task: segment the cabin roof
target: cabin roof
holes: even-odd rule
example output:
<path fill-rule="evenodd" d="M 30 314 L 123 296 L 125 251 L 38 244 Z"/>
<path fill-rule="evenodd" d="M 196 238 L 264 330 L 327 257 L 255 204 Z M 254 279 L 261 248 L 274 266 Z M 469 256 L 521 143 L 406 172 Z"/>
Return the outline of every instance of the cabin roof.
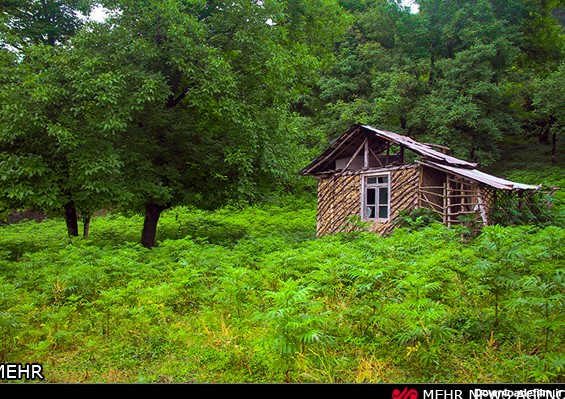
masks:
<path fill-rule="evenodd" d="M 448 165 L 444 165 L 429 161 L 417 161 L 418 163 L 429 166 L 436 169 L 453 173 L 488 185 L 495 188 L 509 190 L 535 190 L 541 188 L 541 186 L 536 186 L 513 182 L 508 180 L 491 175 L 476 169 L 470 169 L 460 168 Z"/>
<path fill-rule="evenodd" d="M 346 132 L 334 140 L 326 150 L 300 171 L 301 175 L 314 175 L 320 172 L 327 170 L 328 165 L 340 156 L 350 156 L 352 153 L 351 149 L 359 145 L 366 135 L 370 135 L 374 138 L 379 138 L 391 143 L 401 145 L 428 159 L 457 166 L 472 168 L 477 165 L 445 154 L 434 149 L 431 145 L 418 142 L 406 136 L 365 125 L 354 124 Z"/>
<path fill-rule="evenodd" d="M 355 149 L 367 138 L 376 139 L 376 146 L 380 151 L 384 148 L 381 143 L 385 142 L 400 145 L 420 155 L 423 159 L 419 163 L 433 168 L 452 173 L 480 182 L 499 189 L 512 190 L 516 189 L 523 190 L 537 189 L 541 186 L 535 186 L 512 182 L 480 171 L 476 169 L 477 164 L 450 156 L 434 149 L 434 145 L 418 142 L 409 137 L 361 124 L 354 124 L 343 134 L 334 140 L 326 150 L 300 171 L 301 175 L 314 175 L 330 171 L 332 162 L 341 157 L 351 156 L 355 154 Z"/>
<path fill-rule="evenodd" d="M 445 154 L 433 149 L 430 145 L 418 142 L 406 136 L 391 132 L 378 129 L 364 125 L 360 125 L 361 128 L 370 130 L 377 136 L 388 139 L 395 144 L 402 145 L 417 153 L 423 157 L 436 160 L 454 165 L 458 165 L 468 167 L 474 167 L 478 164 L 465 161 Z"/>

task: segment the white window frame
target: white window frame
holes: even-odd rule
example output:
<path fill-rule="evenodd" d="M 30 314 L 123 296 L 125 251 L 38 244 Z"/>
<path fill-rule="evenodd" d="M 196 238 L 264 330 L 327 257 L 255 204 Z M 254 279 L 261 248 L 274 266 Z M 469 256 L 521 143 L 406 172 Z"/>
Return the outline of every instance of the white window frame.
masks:
<path fill-rule="evenodd" d="M 391 195 L 390 186 L 390 172 L 379 173 L 365 174 L 361 175 L 362 182 L 361 187 L 361 219 L 367 221 L 386 222 L 390 220 L 391 209 L 390 202 Z M 387 198 L 386 202 L 387 210 L 387 214 L 386 218 L 378 217 L 379 213 L 379 188 L 387 188 Z M 371 204 L 367 205 L 367 188 L 375 188 L 375 204 Z M 368 217 L 367 212 L 368 206 L 375 206 L 375 217 Z M 378 183 L 369 183 L 367 182 L 369 178 L 377 178 L 377 182 Z M 379 183 L 378 178 L 382 178 L 387 177 L 386 182 Z"/>

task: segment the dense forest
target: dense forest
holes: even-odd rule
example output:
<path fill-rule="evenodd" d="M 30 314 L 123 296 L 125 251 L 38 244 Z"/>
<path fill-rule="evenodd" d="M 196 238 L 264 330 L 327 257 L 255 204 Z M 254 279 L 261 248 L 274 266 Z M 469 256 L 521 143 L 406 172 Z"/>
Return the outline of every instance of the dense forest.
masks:
<path fill-rule="evenodd" d="M 408 2 L 389 0 L 12 0 L 0 3 L 0 362 L 41 363 L 50 382 L 565 382 L 565 192 L 565 0 L 424 0 Z M 359 230 L 316 238 L 316 181 L 297 173 L 353 123 L 363 123 L 450 148 L 453 155 L 479 164 L 482 169 L 517 181 L 560 188 L 538 214 L 516 213 L 474 236 L 463 228 L 449 228 L 418 215 L 405 215 L 391 236 L 382 237 Z M 94 10 L 103 10 L 105 18 L 92 18 Z"/>

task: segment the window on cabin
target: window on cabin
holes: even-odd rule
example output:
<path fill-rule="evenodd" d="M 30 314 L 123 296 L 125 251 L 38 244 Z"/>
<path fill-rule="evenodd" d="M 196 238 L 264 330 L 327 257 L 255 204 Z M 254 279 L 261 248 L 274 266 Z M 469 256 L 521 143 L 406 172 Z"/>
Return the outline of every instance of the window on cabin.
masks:
<path fill-rule="evenodd" d="M 363 193 L 363 219 L 370 220 L 379 220 L 383 221 L 389 219 L 390 202 L 389 189 L 390 187 L 388 175 L 364 176 Z"/>

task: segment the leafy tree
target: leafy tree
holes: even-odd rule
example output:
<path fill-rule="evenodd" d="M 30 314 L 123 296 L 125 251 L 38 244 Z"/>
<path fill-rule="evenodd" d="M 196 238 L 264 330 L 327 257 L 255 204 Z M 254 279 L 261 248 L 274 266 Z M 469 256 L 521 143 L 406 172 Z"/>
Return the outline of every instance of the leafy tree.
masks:
<path fill-rule="evenodd" d="M 396 2 L 370 0 L 355 2 L 343 0 L 342 5 L 353 16 L 353 26 L 336 51 L 336 63 L 320 79 L 318 94 L 311 102 L 316 127 L 320 127 L 333 139 L 352 123 L 366 123 L 416 136 L 421 140 L 450 146 L 456 155 L 488 165 L 498 159 L 500 143 L 508 137 L 522 137 L 536 129 L 547 143 L 552 119 L 539 108 L 541 97 L 535 94 L 542 88 L 534 82 L 547 79 L 557 68 L 563 57 L 563 31 L 554 16 L 554 10 L 563 5 L 561 0 L 505 0 L 499 1 L 417 0 L 419 12 L 413 14 Z"/>
<path fill-rule="evenodd" d="M 429 93 L 421 99 L 410 116 L 409 123 L 426 135 L 425 141 L 437 141 L 454 149 L 457 155 L 487 164 L 498 158 L 498 144 L 507 132 L 514 132 L 520 128 L 513 118 L 509 97 L 505 95 L 504 88 L 506 72 L 511 66 L 515 56 L 515 51 L 512 42 L 512 31 L 505 21 L 497 18 L 490 2 L 481 0 L 461 3 L 448 1 L 445 8 L 433 1 L 422 2 L 420 9 L 423 17 L 428 19 L 430 26 L 430 56 Z"/>
<path fill-rule="evenodd" d="M 316 75 L 340 26 L 340 10 L 334 1 L 289 1 L 285 2 L 265 1 L 250 2 L 246 1 L 176 1 L 158 2 L 121 1 L 106 3 L 109 8 L 119 10 L 107 23 L 113 38 L 107 42 L 111 51 L 119 51 L 122 45 L 131 42 L 143 48 L 143 54 L 133 54 L 110 68 L 132 68 L 142 75 L 159 76 L 168 90 L 131 116 L 117 146 L 124 152 L 124 172 L 131 197 L 130 207 L 146 209 L 141 243 L 148 247 L 153 247 L 159 215 L 163 210 L 182 202 L 212 209 L 232 201 L 257 199 L 264 193 L 292 179 L 294 156 L 301 154 L 298 135 L 290 105 L 298 100 Z"/>
<path fill-rule="evenodd" d="M 539 79 L 535 82 L 535 86 L 536 90 L 533 96 L 533 108 L 538 121 L 541 121 L 542 127 L 546 137 L 551 134 L 552 152 L 552 162 L 556 163 L 556 144 L 558 136 L 563 136 L 565 129 L 565 114 L 563 105 L 565 102 L 565 91 L 562 84 L 565 80 L 565 63 L 562 63 L 557 70 L 545 78 Z"/>
<path fill-rule="evenodd" d="M 532 74 L 554 71 L 564 57 L 564 43 L 563 27 L 556 17 L 555 12 L 565 7 L 565 1 L 561 0 L 506 0 L 504 1 L 492 1 L 493 9 L 498 18 L 507 20 L 516 32 L 514 42 L 519 51 L 516 65 L 524 72 Z"/>
<path fill-rule="evenodd" d="M 508 95 L 512 97 L 513 107 L 517 110 L 519 121 L 525 126 L 527 136 L 537 137 L 540 144 L 545 145 L 550 144 L 552 134 L 555 130 L 553 116 L 546 112 L 541 110 L 539 92 L 545 90 L 541 82 L 547 79 L 551 80 L 550 75 L 556 72 L 563 60 L 565 45 L 565 37 L 562 24 L 557 19 L 557 13 L 565 4 L 564 0 L 539 0 L 535 1 L 508 1 L 492 3 L 497 14 L 507 19 L 516 32 L 514 44 L 518 51 L 514 66 L 510 71 L 509 79 L 510 83 Z M 555 98 L 557 104 L 559 98 L 558 94 Z"/>
<path fill-rule="evenodd" d="M 77 13 L 85 15 L 89 13 L 93 2 L 89 0 L 7 0 L 0 3 L 0 20 L 2 24 L 0 28 L 0 35 L 4 43 L 20 50 L 27 46 L 41 43 L 47 45 L 54 46 L 63 42 L 74 35 L 84 22 Z"/>
<path fill-rule="evenodd" d="M 551 121 L 533 110 L 533 95 L 538 89 L 531 83 L 555 70 L 563 56 L 563 30 L 551 12 L 563 5 L 562 1 L 534 0 L 474 1 L 470 2 L 423 0 L 419 1 L 421 14 L 429 20 L 431 42 L 430 95 L 424 98 L 413 122 L 416 127 L 422 126 L 439 141 L 457 148 L 463 147 L 466 152 L 458 154 L 488 164 L 498 158 L 498 143 L 506 137 L 519 137 L 540 126 L 540 142 L 547 136 Z"/>
<path fill-rule="evenodd" d="M 291 184 L 301 155 L 300 134 L 290 106 L 301 98 L 330 54 L 329 47 L 341 30 L 341 10 L 333 0 L 305 1 L 144 1 L 104 1 L 112 15 L 104 23 L 87 25 L 64 46 L 31 45 L 16 56 L 6 56 L 5 68 L 17 70 L 2 85 L 2 147 L 3 195 L 15 203 L 50 208 L 65 207 L 71 236 L 78 234 L 72 215 L 76 208 L 86 215 L 102 206 L 119 205 L 125 210 L 146 210 L 141 243 L 149 248 L 154 245 L 158 219 L 163 210 L 180 203 L 215 209 L 229 202 L 255 200 L 272 189 Z"/>
<path fill-rule="evenodd" d="M 77 213 L 73 194 L 75 188 L 71 182 L 73 172 L 72 167 L 73 149 L 81 145 L 76 139 L 76 132 L 65 123 L 73 104 L 71 97 L 72 89 L 66 76 L 69 66 L 65 45 L 83 23 L 78 12 L 87 13 L 90 7 L 89 2 L 69 1 L 57 1 L 51 2 L 31 1 L 6 2 L 2 7 L 0 35 L 0 67 L 2 74 L 0 85 L 1 104 L 0 109 L 0 168 L 2 175 L 0 182 L 0 192 L 7 208 L 28 207 L 39 208 L 49 212 L 59 212 L 64 209 L 69 236 L 78 235 Z M 72 127 L 81 126 L 80 121 Z M 92 198 L 92 191 L 86 197 Z"/>
<path fill-rule="evenodd" d="M 313 117 L 332 138 L 339 134 L 352 123 L 359 122 L 378 125 L 382 127 L 392 127 L 404 123 L 404 110 L 410 107 L 410 101 L 404 102 L 398 99 L 416 99 L 417 85 L 412 80 L 413 72 L 417 67 L 422 46 L 419 46 L 422 26 L 417 16 L 410 13 L 408 9 L 395 2 L 380 0 L 368 0 L 364 1 L 341 1 L 342 5 L 351 15 L 352 23 L 345 37 L 336 51 L 336 62 L 322 74 L 319 84 L 319 93 L 310 106 L 318 110 Z M 394 98 L 387 98 L 385 92 L 393 92 L 398 87 L 402 92 L 394 92 Z M 405 78 L 409 75 L 409 83 Z"/>

